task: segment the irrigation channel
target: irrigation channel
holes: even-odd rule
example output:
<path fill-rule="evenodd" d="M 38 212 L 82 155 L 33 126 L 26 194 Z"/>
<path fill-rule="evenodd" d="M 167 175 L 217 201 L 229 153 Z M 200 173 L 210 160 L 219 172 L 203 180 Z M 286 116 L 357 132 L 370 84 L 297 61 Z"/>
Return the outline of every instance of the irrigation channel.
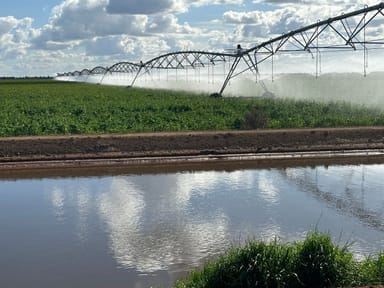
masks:
<path fill-rule="evenodd" d="M 284 242 L 303 239 L 308 231 L 317 230 L 331 234 L 335 242 L 341 245 L 348 244 L 351 251 L 359 258 L 375 254 L 384 249 L 384 211 L 383 182 L 384 164 L 331 164 L 327 166 L 317 163 L 275 165 L 263 167 L 248 161 L 247 166 L 237 163 L 210 167 L 197 165 L 186 167 L 153 167 L 137 170 L 116 169 L 59 171 L 49 170 L 0 175 L 0 246 L 2 250 L 0 258 L 0 287 L 147 287 L 152 286 L 168 287 L 177 279 L 184 277 L 188 271 L 223 253 L 232 245 L 239 245 L 250 239 L 272 240 L 276 237 Z"/>

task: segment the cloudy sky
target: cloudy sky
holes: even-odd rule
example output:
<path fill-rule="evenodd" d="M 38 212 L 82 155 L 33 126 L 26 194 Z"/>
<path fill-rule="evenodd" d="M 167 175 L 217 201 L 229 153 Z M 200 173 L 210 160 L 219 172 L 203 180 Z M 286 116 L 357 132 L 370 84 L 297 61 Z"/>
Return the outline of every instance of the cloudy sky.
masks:
<path fill-rule="evenodd" d="M 148 60 L 160 54 L 173 51 L 195 49 L 221 51 L 227 48 L 233 48 L 238 43 L 251 47 L 263 40 L 342 13 L 362 8 L 366 5 L 376 5 L 379 1 L 365 0 L 239 0 L 32 0 L 2 0 L 0 14 L 0 76 L 54 75 L 58 72 L 64 72 L 92 68 L 97 65 L 108 66 L 120 61 L 133 61 Z"/>

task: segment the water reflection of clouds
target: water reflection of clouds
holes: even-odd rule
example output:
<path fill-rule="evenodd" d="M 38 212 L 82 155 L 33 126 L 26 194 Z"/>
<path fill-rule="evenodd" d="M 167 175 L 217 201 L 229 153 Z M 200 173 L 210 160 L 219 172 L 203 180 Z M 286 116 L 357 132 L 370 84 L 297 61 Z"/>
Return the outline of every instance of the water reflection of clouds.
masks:
<path fill-rule="evenodd" d="M 258 188 L 262 198 L 268 203 L 271 204 L 277 204 L 279 201 L 279 191 L 275 184 L 276 179 L 272 178 L 270 175 L 271 172 L 261 171 L 259 174 Z"/>
<path fill-rule="evenodd" d="M 111 249 L 117 262 L 124 266 L 132 266 L 134 262 L 141 266 L 140 261 L 145 261 L 145 259 L 142 260 L 136 253 L 136 248 L 138 248 L 142 245 L 143 239 L 142 240 L 139 233 L 140 227 L 140 215 L 145 207 L 145 203 L 141 191 L 138 189 L 131 183 L 123 178 L 116 177 L 112 179 L 110 190 L 102 193 L 98 199 L 98 204 L 101 215 L 108 227 Z"/>
<path fill-rule="evenodd" d="M 75 232 L 79 240 L 83 242 L 86 241 L 89 227 L 88 223 L 93 204 L 92 202 L 91 191 L 86 182 L 79 181 L 76 186 L 69 185 L 69 183 L 65 181 L 58 183 L 54 182 L 53 188 L 49 188 L 48 193 L 54 214 L 58 222 L 63 224 L 69 217 L 78 216 L 75 225 Z"/>
<path fill-rule="evenodd" d="M 186 173 L 178 174 L 175 180 L 176 186 L 174 190 L 182 202 L 187 203 L 190 199 L 192 193 L 199 194 L 197 195 L 203 196 L 205 195 L 215 187 L 216 187 L 217 183 L 223 180 L 221 175 L 219 173 L 211 171 L 212 172 Z"/>
<path fill-rule="evenodd" d="M 256 178 L 254 171 L 238 171 L 234 172 L 207 172 L 185 173 L 169 175 L 147 175 L 143 177 L 118 177 L 113 179 L 110 191 L 103 193 L 99 200 L 100 209 L 104 222 L 108 225 L 111 249 L 119 265 L 125 268 L 134 268 L 144 273 L 166 270 L 176 265 L 193 267 L 201 263 L 203 258 L 222 253 L 223 249 L 233 244 L 232 234 L 230 235 L 227 211 L 207 198 L 210 194 L 219 193 L 225 194 L 222 189 L 237 191 L 239 189 L 250 190 L 254 198 L 254 186 L 257 182 L 263 198 L 267 203 L 276 204 L 279 200 L 279 190 L 275 185 L 272 178 L 267 176 L 270 171 L 260 172 Z M 281 234 L 281 227 L 276 223 L 269 222 L 259 228 L 258 236 L 266 240 L 273 240 L 276 236 Z M 207 209 L 194 211 L 196 203 L 203 203 L 211 206 Z M 230 193 L 230 198 L 237 196 Z M 253 232 L 255 227 L 250 227 Z"/>
<path fill-rule="evenodd" d="M 82 242 L 85 242 L 88 238 L 88 226 L 89 216 L 91 212 L 93 203 L 91 197 L 89 189 L 83 186 L 81 186 L 79 190 L 76 194 L 76 205 L 78 213 L 78 221 L 76 229 L 78 237 Z"/>
<path fill-rule="evenodd" d="M 55 217 L 60 221 L 63 221 L 64 214 L 64 210 L 65 198 L 63 189 L 58 187 L 54 187 L 51 192 L 50 194 L 50 198 L 54 213 L 55 213 Z"/>
<path fill-rule="evenodd" d="M 185 208 L 188 204 L 192 188 L 196 188 L 196 185 L 183 186 L 181 197 L 177 197 L 179 177 L 185 177 L 181 174 L 177 176 L 170 175 L 157 178 L 156 186 L 146 191 L 149 179 L 144 177 L 124 178 L 113 178 L 111 186 L 111 190 L 101 195 L 99 199 L 99 205 L 102 217 L 108 227 L 111 244 L 111 249 L 119 265 L 125 268 L 134 268 L 143 273 L 148 273 L 163 270 L 168 270 L 170 265 L 187 265 L 194 266 L 199 264 L 201 260 L 210 253 L 217 253 L 229 244 L 226 219 L 222 213 L 216 213 L 207 218 L 199 215 L 187 215 L 188 211 Z M 157 218 L 148 220 L 148 216 Z M 184 209 L 180 209 L 180 205 L 184 206 Z M 198 177 L 198 182 L 202 179 Z"/>
<path fill-rule="evenodd" d="M 362 210 L 361 202 L 366 207 L 379 204 L 384 205 L 384 197 L 376 190 L 362 197 L 362 179 L 376 183 L 380 174 L 377 170 L 365 168 L 365 175 L 361 175 L 362 168 L 357 165 L 351 173 L 350 167 L 291 168 L 283 170 L 252 170 L 229 172 L 203 172 L 155 175 L 109 177 L 93 180 L 77 180 L 73 186 L 58 182 L 51 191 L 51 203 L 57 217 L 62 220 L 69 206 L 77 210 L 77 228 L 80 239 L 87 240 L 89 218 L 93 217 L 102 222 L 109 242 L 108 248 L 119 266 L 123 268 L 134 269 L 142 273 L 149 273 L 163 270 L 188 269 L 200 264 L 203 258 L 221 253 L 235 241 L 238 236 L 250 237 L 267 240 L 272 240 L 279 236 L 285 241 L 298 240 L 310 227 L 312 218 L 317 219 L 324 208 L 332 215 L 324 215 L 327 226 L 340 229 L 335 223 L 340 215 L 332 214 L 336 210 L 332 200 L 339 199 Z M 292 218 L 292 202 L 299 210 Z M 358 213 L 345 208 L 344 213 L 354 215 Z M 280 193 L 287 190 L 294 190 L 289 193 Z M 304 207 L 315 203 L 316 207 Z M 302 197 L 303 192 L 311 197 Z M 382 208 L 373 210 L 383 212 Z M 328 207 L 323 206 L 324 200 Z M 235 233 L 247 233 L 241 235 Z"/>

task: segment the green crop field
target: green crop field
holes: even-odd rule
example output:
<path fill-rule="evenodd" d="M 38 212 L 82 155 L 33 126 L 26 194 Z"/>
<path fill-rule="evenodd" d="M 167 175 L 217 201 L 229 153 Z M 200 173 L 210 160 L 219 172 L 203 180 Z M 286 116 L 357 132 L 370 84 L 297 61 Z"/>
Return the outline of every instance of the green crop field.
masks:
<path fill-rule="evenodd" d="M 52 80 L 0 80 L 0 136 L 45 135 L 72 134 L 117 133 L 151 132 L 162 131 L 184 131 L 271 128 L 285 128 L 359 126 L 384 125 L 384 113 L 380 110 L 374 110 L 343 103 L 333 103 L 323 104 L 312 102 L 288 100 L 251 98 L 211 98 L 206 95 L 172 91 L 94 85 L 90 84 L 60 82 Z"/>

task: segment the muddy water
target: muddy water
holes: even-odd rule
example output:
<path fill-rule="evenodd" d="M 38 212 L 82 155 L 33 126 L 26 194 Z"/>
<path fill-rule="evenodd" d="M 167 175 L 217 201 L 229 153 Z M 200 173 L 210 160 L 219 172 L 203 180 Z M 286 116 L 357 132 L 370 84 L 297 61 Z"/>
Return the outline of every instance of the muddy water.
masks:
<path fill-rule="evenodd" d="M 0 177 L 0 287 L 141 287 L 158 286 L 167 287 L 191 269 L 222 253 L 232 245 L 238 245 L 250 238 L 269 240 L 277 237 L 283 241 L 292 241 L 304 238 L 307 232 L 315 229 L 330 233 L 336 241 L 342 245 L 348 243 L 357 258 L 384 250 L 384 165 L 337 165 L 308 167 L 231 169 L 227 171 L 183 169 L 179 172 L 160 172 L 155 170 L 150 173 L 142 174 L 121 171 L 112 173 L 80 173 L 74 171 L 65 176 L 56 174 L 21 177 Z"/>

